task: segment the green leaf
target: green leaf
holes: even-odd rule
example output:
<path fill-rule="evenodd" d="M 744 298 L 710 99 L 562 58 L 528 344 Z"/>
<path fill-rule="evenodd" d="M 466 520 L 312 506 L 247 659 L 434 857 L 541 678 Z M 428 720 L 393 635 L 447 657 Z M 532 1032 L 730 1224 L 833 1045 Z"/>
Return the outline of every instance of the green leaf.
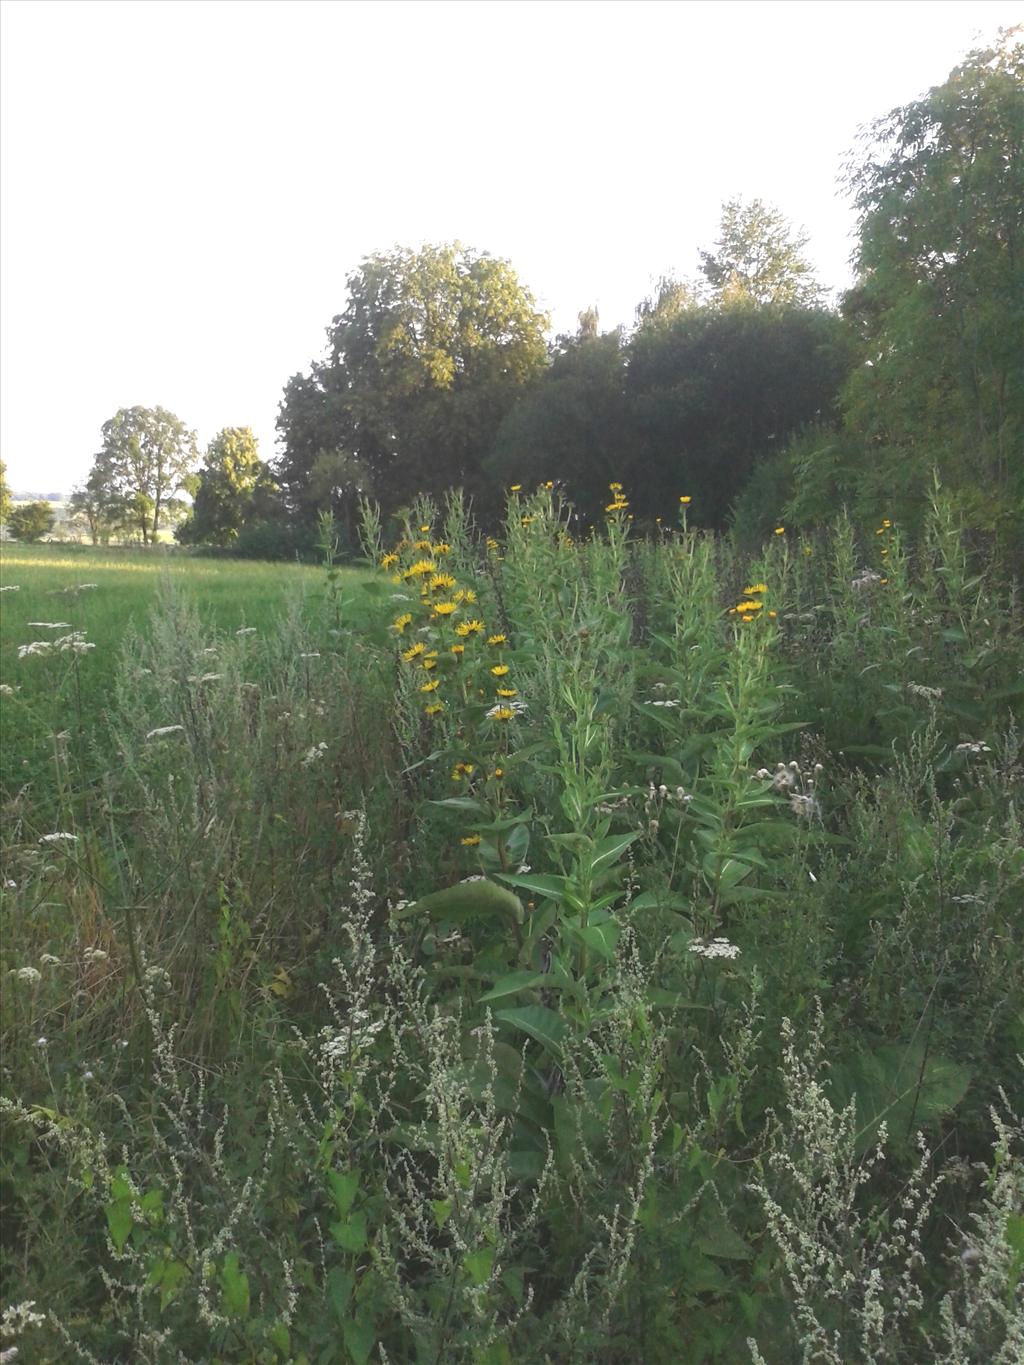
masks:
<path fill-rule="evenodd" d="M 453 1208 L 453 1202 L 450 1198 L 445 1200 L 437 1200 L 431 1201 L 431 1206 L 437 1228 L 440 1230 L 444 1225 L 451 1213 Z"/>
<path fill-rule="evenodd" d="M 108 1228 L 116 1249 L 118 1253 L 122 1252 L 134 1225 L 133 1218 L 131 1197 L 116 1199 L 105 1207 L 105 1211 Z"/>
<path fill-rule="evenodd" d="M 528 971 L 517 971 L 509 974 L 502 978 L 486 993 L 480 997 L 480 1003 L 485 1003 L 510 996 L 546 982 L 550 982 L 552 978 L 547 974 Z"/>
<path fill-rule="evenodd" d="M 492 1272 L 494 1261 L 494 1251 L 488 1247 L 471 1253 L 464 1258 L 463 1265 L 470 1277 L 473 1284 L 478 1287 L 486 1283 Z"/>
<path fill-rule="evenodd" d="M 417 915 L 425 915 L 441 920 L 460 922 L 472 919 L 492 919 L 503 916 L 521 924 L 524 917 L 523 905 L 515 894 L 487 879 L 481 879 L 468 882 L 460 882 L 453 886 L 430 894 L 402 912 L 400 918 L 405 919 Z"/>
<path fill-rule="evenodd" d="M 568 886 L 568 878 L 556 875 L 522 875 L 502 874 L 501 880 L 513 886 L 519 887 L 533 894 L 560 901 L 565 896 Z"/>
<path fill-rule="evenodd" d="M 343 1322 L 345 1318 L 351 1298 L 355 1280 L 354 1273 L 339 1266 L 334 1266 L 328 1273 L 326 1290 L 328 1300 L 339 1320 Z"/>
<path fill-rule="evenodd" d="M 592 875 L 596 875 L 600 871 L 614 864 L 625 851 L 639 836 L 639 831 L 624 835 L 612 835 L 600 840 L 595 846 L 592 857 L 591 868 Z"/>
<path fill-rule="evenodd" d="M 613 921 L 607 921 L 602 923 L 592 924 L 582 928 L 573 927 L 572 934 L 599 956 L 606 960 L 614 958 L 620 931 L 619 925 Z"/>
<path fill-rule="evenodd" d="M 430 800 L 428 804 L 461 811 L 482 816 L 489 814 L 488 808 L 481 802 L 472 798 L 464 797 L 454 797 L 444 799 Z"/>
<path fill-rule="evenodd" d="M 250 1306 L 250 1295 L 248 1278 L 239 1268 L 239 1261 L 237 1253 L 232 1251 L 226 1254 L 220 1277 L 224 1310 L 229 1317 L 248 1318 Z"/>
<path fill-rule="evenodd" d="M 344 1218 L 349 1213 L 359 1188 L 360 1175 L 358 1171 L 340 1172 L 332 1169 L 327 1172 L 332 1195 L 340 1218 Z"/>
<path fill-rule="evenodd" d="M 342 1249 L 351 1253 L 361 1252 L 365 1248 L 367 1237 L 367 1223 L 366 1214 L 360 1211 L 354 1214 L 344 1222 L 338 1222 L 330 1225 L 330 1232 L 335 1241 Z"/>
<path fill-rule="evenodd" d="M 563 1018 L 552 1010 L 542 1005 L 530 1005 L 497 1012 L 495 1018 L 510 1025 L 536 1039 L 552 1052 L 557 1054 L 561 1042 L 569 1031 L 568 1026 Z"/>
<path fill-rule="evenodd" d="M 365 1365 L 376 1342 L 376 1332 L 372 1321 L 364 1317 L 350 1319 L 344 1322 L 342 1329 L 343 1340 L 354 1365 Z"/>

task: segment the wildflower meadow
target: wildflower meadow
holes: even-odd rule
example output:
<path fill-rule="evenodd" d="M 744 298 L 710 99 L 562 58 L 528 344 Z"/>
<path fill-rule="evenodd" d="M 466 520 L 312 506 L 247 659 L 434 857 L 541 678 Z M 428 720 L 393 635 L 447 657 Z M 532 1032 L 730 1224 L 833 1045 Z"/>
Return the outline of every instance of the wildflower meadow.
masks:
<path fill-rule="evenodd" d="M 554 481 L 507 491 L 504 520 L 485 531 L 459 493 L 388 518 L 363 500 L 359 567 L 312 567 L 6 546 L 3 571 L 2 1100 L 3 1360 L 293 1365 L 676 1365 L 1018 1364 L 1024 1357 L 1024 740 L 1024 631 L 1019 582 L 996 542 L 962 532 L 956 500 L 936 485 L 921 527 L 838 518 L 810 533 L 776 523 L 753 555 L 726 536 L 690 529 L 696 502 L 684 487 L 654 522 L 632 521 L 630 487 L 611 481 L 602 518 L 583 522 Z"/>

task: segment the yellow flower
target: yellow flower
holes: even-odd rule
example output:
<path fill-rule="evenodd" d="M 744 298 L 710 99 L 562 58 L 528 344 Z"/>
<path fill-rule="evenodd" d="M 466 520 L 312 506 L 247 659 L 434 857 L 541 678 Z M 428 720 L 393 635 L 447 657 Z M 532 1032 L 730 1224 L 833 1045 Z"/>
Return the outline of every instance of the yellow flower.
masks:
<path fill-rule="evenodd" d="M 500 548 L 499 543 L 494 537 L 488 537 L 486 543 L 488 551 L 496 551 Z"/>
<path fill-rule="evenodd" d="M 411 565 L 405 573 L 405 578 L 410 578 L 432 574 L 436 571 L 436 565 L 433 561 L 427 560 L 420 560 Z"/>
<path fill-rule="evenodd" d="M 883 524 L 883 528 L 888 529 L 892 527 L 892 522 L 888 519 L 883 519 L 882 526 Z"/>
<path fill-rule="evenodd" d="M 689 495 L 682 495 L 679 499 L 680 504 L 685 506 L 690 504 L 693 498 Z"/>
<path fill-rule="evenodd" d="M 429 705 L 424 708 L 424 714 L 430 716 L 434 716 L 443 712 L 445 708 L 443 703 L 436 702 Z"/>
<path fill-rule="evenodd" d="M 521 484 L 515 484 L 510 486 L 510 492 L 517 492 L 521 490 Z"/>
<path fill-rule="evenodd" d="M 414 543 L 412 548 L 416 551 L 420 551 L 428 553 L 432 551 L 432 543 L 428 540 L 419 540 Z"/>
<path fill-rule="evenodd" d="M 471 589 L 460 589 L 453 594 L 453 600 L 460 604 L 464 603 L 469 604 L 475 604 L 477 600 L 475 591 Z"/>
<path fill-rule="evenodd" d="M 629 505 L 628 501 L 620 497 L 613 502 L 609 504 L 605 507 L 606 512 L 611 513 L 628 509 Z"/>
<path fill-rule="evenodd" d="M 481 841 L 481 836 L 476 834 L 461 838 L 461 845 L 469 847 L 479 845 Z"/>
<path fill-rule="evenodd" d="M 424 658 L 422 662 L 422 666 L 427 672 L 437 668 L 437 659 Z"/>
<path fill-rule="evenodd" d="M 746 596 L 753 594 L 764 594 L 767 590 L 767 585 L 764 583 L 757 583 L 755 584 L 744 588 L 742 593 Z"/>
<path fill-rule="evenodd" d="M 750 615 L 742 615 L 740 619 L 744 622 L 750 622 L 755 618 Z"/>
<path fill-rule="evenodd" d="M 777 619 L 777 612 L 771 609 L 767 614 L 769 618 L 773 619 Z"/>
<path fill-rule="evenodd" d="M 455 765 L 451 773 L 451 779 L 454 781 L 461 781 L 463 776 L 470 776 L 475 770 L 475 764 L 459 761 Z"/>
<path fill-rule="evenodd" d="M 544 483 L 545 490 L 549 491 L 553 489 L 554 485 L 553 481 L 549 480 Z"/>
<path fill-rule="evenodd" d="M 458 608 L 457 604 L 453 601 L 437 602 L 434 607 L 434 615 L 444 617 L 453 614 Z"/>
<path fill-rule="evenodd" d="M 883 557 L 887 556 L 889 550 L 884 548 L 880 551 L 880 555 Z"/>
<path fill-rule="evenodd" d="M 509 707 L 499 707 L 489 713 L 491 718 L 500 722 L 506 722 L 510 720 L 514 717 L 515 713 L 513 709 Z"/>
<path fill-rule="evenodd" d="M 486 643 L 490 646 L 500 646 L 508 643 L 507 636 L 503 633 L 498 633 L 488 637 Z"/>
<path fill-rule="evenodd" d="M 504 771 L 499 767 L 494 770 L 492 776 L 496 779 L 501 779 L 504 775 Z"/>
<path fill-rule="evenodd" d="M 433 679 L 420 686 L 419 691 L 423 693 L 429 693 L 435 691 L 439 686 L 439 682 L 437 679 Z"/>
<path fill-rule="evenodd" d="M 432 546 L 434 554 L 442 555 L 446 555 L 450 553 L 450 545 L 445 542 L 438 542 Z"/>
<path fill-rule="evenodd" d="M 448 574 L 442 573 L 436 573 L 431 579 L 429 585 L 431 590 L 449 589 L 455 587 L 456 581 L 454 577 Z"/>
<path fill-rule="evenodd" d="M 885 585 L 889 583 L 889 578 L 885 577 L 880 578 L 880 584 Z"/>
<path fill-rule="evenodd" d="M 525 527 L 533 523 L 534 518 L 529 515 L 525 515 L 521 517 L 521 525 Z"/>
<path fill-rule="evenodd" d="M 386 553 L 380 561 L 380 567 L 385 568 L 385 569 L 398 562 L 399 556 L 394 553 Z"/>
<path fill-rule="evenodd" d="M 480 634 L 484 629 L 484 623 L 480 620 L 475 618 L 468 621 L 463 622 L 456 626 L 456 634 L 465 638 L 472 634 Z"/>
<path fill-rule="evenodd" d="M 497 696 L 504 699 L 512 698 L 518 695 L 517 689 L 513 688 L 499 688 L 495 690 Z"/>
<path fill-rule="evenodd" d="M 748 600 L 737 604 L 735 611 L 742 613 L 752 613 L 763 609 L 763 603 L 755 600 Z"/>
<path fill-rule="evenodd" d="M 417 642 L 401 653 L 404 661 L 409 662 L 426 653 L 426 648 L 425 644 L 421 642 Z"/>
<path fill-rule="evenodd" d="M 500 664 L 492 667 L 490 671 L 494 677 L 501 677 L 507 675 L 510 670 L 508 665 Z"/>
<path fill-rule="evenodd" d="M 775 528 L 774 533 L 776 535 L 785 535 L 785 529 L 782 525 Z"/>
<path fill-rule="evenodd" d="M 623 486 L 621 482 L 611 482 L 608 486 L 610 491 L 616 494 L 621 493 Z"/>
<path fill-rule="evenodd" d="M 466 646 L 459 644 L 451 646 L 451 654 L 458 656 L 463 654 Z"/>
<path fill-rule="evenodd" d="M 419 526 L 419 530 L 421 534 L 430 534 L 431 528 L 429 524 Z"/>
<path fill-rule="evenodd" d="M 404 633 L 407 626 L 412 622 L 413 618 L 411 613 L 403 613 L 394 620 L 392 627 L 400 633 Z"/>

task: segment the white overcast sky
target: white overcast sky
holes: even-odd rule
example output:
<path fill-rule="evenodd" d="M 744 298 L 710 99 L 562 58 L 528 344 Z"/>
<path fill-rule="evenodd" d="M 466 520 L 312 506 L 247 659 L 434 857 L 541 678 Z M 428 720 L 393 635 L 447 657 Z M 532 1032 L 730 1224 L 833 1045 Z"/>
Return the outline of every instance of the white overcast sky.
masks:
<path fill-rule="evenodd" d="M 941 82 L 966 51 L 1024 17 L 1023 3 L 739 2 L 484 0 L 347 3 L 262 0 L 5 0 L 2 6 L 2 430 L 0 448 L 14 490 L 65 491 L 87 475 L 103 422 L 123 405 L 165 406 L 196 428 L 203 444 L 225 425 L 252 425 L 266 457 L 274 455 L 274 420 L 284 383 L 323 351 L 324 328 L 345 303 L 344 279 L 367 253 L 393 245 L 455 240 L 509 259 L 561 331 L 573 328 L 579 310 L 596 303 L 604 327 L 629 322 L 655 276 L 695 272 L 698 247 L 713 242 L 722 200 L 734 194 L 768 199 L 811 234 L 810 252 L 822 281 L 834 289 L 848 284 L 853 215 L 836 182 L 859 126 Z"/>

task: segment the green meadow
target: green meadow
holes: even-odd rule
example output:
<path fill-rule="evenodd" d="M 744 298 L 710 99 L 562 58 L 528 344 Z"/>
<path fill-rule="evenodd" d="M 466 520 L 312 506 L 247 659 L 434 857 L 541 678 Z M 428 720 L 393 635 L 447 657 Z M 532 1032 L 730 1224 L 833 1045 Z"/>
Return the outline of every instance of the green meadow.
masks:
<path fill-rule="evenodd" d="M 614 484 L 603 525 L 582 536 L 557 488 L 510 493 L 501 535 L 480 535 L 460 498 L 420 503 L 396 541 L 363 506 L 364 569 L 295 568 L 164 555 L 5 548 L 3 608 L 2 1236 L 6 1338 L 36 1362 L 595 1362 L 937 1362 L 1011 1365 L 1021 1358 L 1024 1252 L 1021 1054 L 1024 1050 L 1021 620 L 1017 582 L 995 548 L 962 535 L 956 501 L 937 490 L 923 530 L 839 520 L 811 536 L 779 530 L 754 557 L 678 519 L 647 538 L 632 529 L 628 489 Z"/>

